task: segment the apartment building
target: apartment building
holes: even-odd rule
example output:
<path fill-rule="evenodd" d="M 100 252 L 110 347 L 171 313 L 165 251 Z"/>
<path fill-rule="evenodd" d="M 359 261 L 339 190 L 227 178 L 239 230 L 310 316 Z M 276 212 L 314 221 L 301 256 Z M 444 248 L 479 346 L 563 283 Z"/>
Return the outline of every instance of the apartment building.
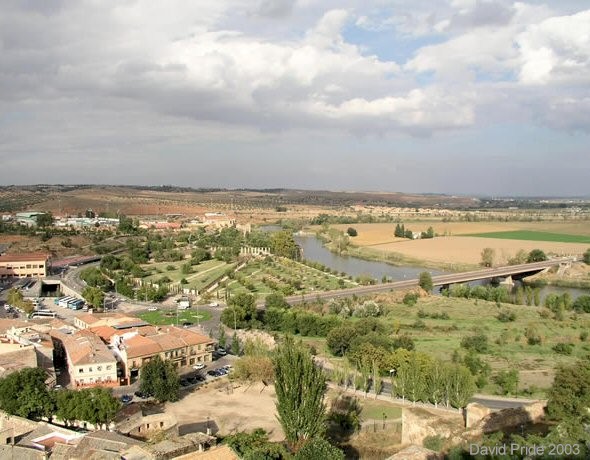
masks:
<path fill-rule="evenodd" d="M 49 255 L 44 253 L 28 253 L 24 254 L 7 254 L 0 256 L 0 278 L 44 278 L 47 276 L 47 272 L 49 261 Z"/>
<path fill-rule="evenodd" d="M 82 330 L 72 335 L 63 337 L 62 340 L 65 352 L 71 384 L 76 388 L 98 386 L 118 386 L 117 369 L 117 360 L 113 354 L 97 335 L 87 330 Z"/>
<path fill-rule="evenodd" d="M 171 360 L 178 369 L 212 361 L 212 353 L 214 349 L 214 340 L 210 338 L 187 329 L 172 326 L 156 327 L 149 326 L 116 331 L 111 334 L 104 334 L 107 332 L 102 329 L 101 334 L 110 336 L 112 349 L 124 368 L 124 376 L 129 383 L 139 377 L 140 367 L 158 354 L 162 360 Z"/>

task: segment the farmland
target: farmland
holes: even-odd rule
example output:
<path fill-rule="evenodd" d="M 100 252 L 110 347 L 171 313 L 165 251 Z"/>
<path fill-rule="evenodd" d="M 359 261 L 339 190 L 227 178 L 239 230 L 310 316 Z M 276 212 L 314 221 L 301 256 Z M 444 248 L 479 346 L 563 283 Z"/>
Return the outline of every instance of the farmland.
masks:
<path fill-rule="evenodd" d="M 467 235 L 470 236 L 488 238 L 506 239 L 513 240 L 537 241 L 550 242 L 579 243 L 590 244 L 590 236 L 564 234 L 562 233 L 556 233 L 522 230 L 517 230 L 515 231 L 491 232 Z"/>
<path fill-rule="evenodd" d="M 226 282 L 225 289 L 232 295 L 239 293 L 252 293 L 262 298 L 273 292 L 279 292 L 286 296 L 317 291 L 327 291 L 356 285 L 347 278 L 331 273 L 324 272 L 297 262 L 281 258 L 274 258 L 270 260 L 253 260 L 243 269 L 236 273 L 233 279 Z"/>
<path fill-rule="evenodd" d="M 334 225 L 332 227 L 344 232 L 350 225 L 357 230 L 358 236 L 351 238 L 348 254 L 366 258 L 387 260 L 400 264 L 414 264 L 439 267 L 454 270 L 463 270 L 473 268 L 481 262 L 481 253 L 484 248 L 492 248 L 495 252 L 495 266 L 504 264 L 520 250 L 530 251 L 539 248 L 551 255 L 581 255 L 590 245 L 590 226 L 587 221 L 539 222 L 444 222 L 440 220 L 426 220 L 405 221 L 405 227 L 418 232 L 423 232 L 432 226 L 437 237 L 430 239 L 412 240 L 394 237 L 395 224 L 368 224 Z"/>

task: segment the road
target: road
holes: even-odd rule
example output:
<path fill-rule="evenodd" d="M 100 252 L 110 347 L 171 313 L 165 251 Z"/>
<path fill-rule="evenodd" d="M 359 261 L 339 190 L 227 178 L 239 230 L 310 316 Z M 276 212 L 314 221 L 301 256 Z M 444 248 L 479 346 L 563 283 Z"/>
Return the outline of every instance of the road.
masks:
<path fill-rule="evenodd" d="M 525 264 L 485 269 L 467 272 L 445 275 L 440 275 L 432 277 L 434 286 L 443 286 L 448 284 L 461 283 L 477 280 L 515 275 L 539 271 L 549 267 L 557 265 L 561 262 L 574 260 L 570 258 L 563 258 L 554 260 Z M 382 292 L 388 292 L 394 290 L 414 288 L 418 286 L 419 279 L 412 279 L 366 286 L 360 286 L 351 288 L 329 291 L 309 293 L 300 295 L 290 296 L 284 299 L 291 305 L 319 299 L 323 300 L 343 297 L 358 296 Z M 257 302 L 257 307 L 264 307 L 264 301 Z"/>

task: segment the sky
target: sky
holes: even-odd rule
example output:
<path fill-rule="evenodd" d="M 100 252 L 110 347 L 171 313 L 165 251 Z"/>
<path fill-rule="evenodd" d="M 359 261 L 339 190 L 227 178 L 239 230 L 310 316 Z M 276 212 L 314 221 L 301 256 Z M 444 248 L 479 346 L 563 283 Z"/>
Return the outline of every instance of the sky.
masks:
<path fill-rule="evenodd" d="M 590 196 L 590 3 L 586 0 L 535 1 L 479 0 L 5 0 L 0 3 L 0 185 L 35 183 L 169 185 L 232 188 L 291 188 L 461 194 L 483 196 Z"/>

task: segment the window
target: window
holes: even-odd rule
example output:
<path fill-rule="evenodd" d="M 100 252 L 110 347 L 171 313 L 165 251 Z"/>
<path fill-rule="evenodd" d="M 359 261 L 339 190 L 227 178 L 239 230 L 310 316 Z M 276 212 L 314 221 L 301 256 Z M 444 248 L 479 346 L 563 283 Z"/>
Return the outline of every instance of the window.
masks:
<path fill-rule="evenodd" d="M 202 347 L 201 349 L 201 345 L 198 345 L 198 351 L 201 351 Z"/>
<path fill-rule="evenodd" d="M 102 370 L 102 366 L 98 366 L 97 368 L 98 369 L 96 370 L 100 372 Z"/>
<path fill-rule="evenodd" d="M 83 368 L 80 368 L 79 371 L 79 373 L 83 373 Z"/>
<path fill-rule="evenodd" d="M 107 365 L 106 368 L 107 372 L 108 371 L 112 369 L 112 365 Z"/>
<path fill-rule="evenodd" d="M 92 372 L 93 371 L 92 367 L 89 367 L 89 372 Z"/>

